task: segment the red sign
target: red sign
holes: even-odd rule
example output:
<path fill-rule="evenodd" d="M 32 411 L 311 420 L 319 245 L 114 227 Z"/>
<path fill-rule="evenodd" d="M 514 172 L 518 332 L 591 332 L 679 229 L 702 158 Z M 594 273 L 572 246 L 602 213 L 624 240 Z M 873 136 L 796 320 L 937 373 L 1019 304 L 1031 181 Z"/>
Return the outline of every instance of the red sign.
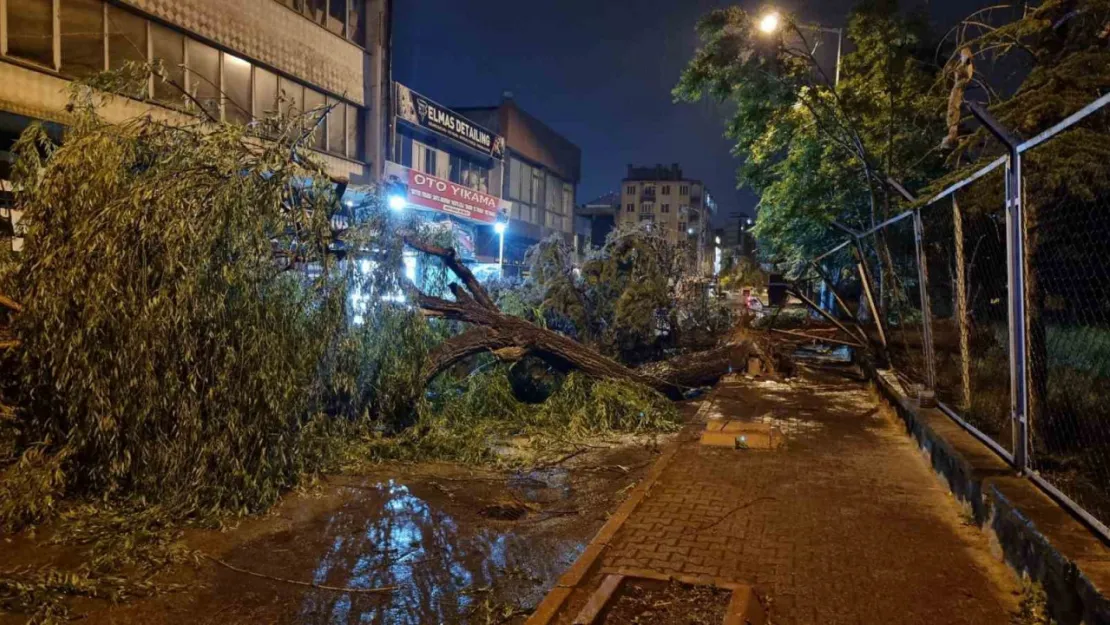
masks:
<path fill-rule="evenodd" d="M 462 185 L 399 165 L 392 162 L 386 162 L 385 182 L 399 182 L 407 187 L 407 199 L 410 204 L 482 223 L 494 223 L 500 211 L 509 207 L 508 203 L 496 197 L 479 192 Z"/>

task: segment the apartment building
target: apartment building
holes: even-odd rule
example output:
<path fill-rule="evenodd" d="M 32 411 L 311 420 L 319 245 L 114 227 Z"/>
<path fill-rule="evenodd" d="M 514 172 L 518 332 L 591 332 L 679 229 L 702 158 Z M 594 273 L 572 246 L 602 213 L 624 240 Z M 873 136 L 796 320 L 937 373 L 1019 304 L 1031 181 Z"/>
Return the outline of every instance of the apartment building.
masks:
<path fill-rule="evenodd" d="M 617 221 L 618 225 L 645 223 L 672 243 L 683 247 L 689 251 L 691 264 L 700 273 L 707 275 L 712 273 L 714 243 L 710 231 L 710 222 L 717 207 L 701 181 L 685 177 L 678 163 L 668 166 L 659 165 L 640 167 L 629 165 L 626 176 L 621 184 L 621 198 Z"/>
<path fill-rule="evenodd" d="M 173 82 L 182 86 L 211 116 L 227 121 L 247 123 L 277 109 L 279 98 L 298 111 L 333 106 L 312 144 L 332 175 L 349 179 L 353 184 L 377 182 L 383 169 L 386 129 L 385 104 L 388 98 L 389 0 L 2 0 L 0 6 L 0 136 L 0 221 L 19 222 L 10 205 L 10 145 L 33 120 L 52 122 L 60 128 L 66 124 L 67 86 L 71 80 L 122 67 L 127 62 L 161 61 Z M 191 111 L 179 90 L 153 79 L 142 98 L 115 97 L 101 112 L 110 121 L 120 121 L 150 113 L 172 116 Z"/>

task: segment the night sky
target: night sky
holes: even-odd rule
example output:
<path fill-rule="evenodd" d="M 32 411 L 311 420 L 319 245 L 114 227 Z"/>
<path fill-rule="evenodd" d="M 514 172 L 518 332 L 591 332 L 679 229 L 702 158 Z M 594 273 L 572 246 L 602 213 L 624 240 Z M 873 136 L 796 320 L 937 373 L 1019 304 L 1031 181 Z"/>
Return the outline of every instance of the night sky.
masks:
<path fill-rule="evenodd" d="M 721 0 L 414 0 L 396 0 L 394 22 L 394 78 L 448 107 L 498 104 L 503 91 L 512 91 L 517 104 L 578 145 L 583 152 L 582 177 L 577 196 L 578 205 L 618 188 L 627 164 L 681 163 L 686 176 L 704 180 L 720 207 L 717 223 L 738 210 L 753 212 L 754 195 L 736 190 L 735 173 L 738 162 L 722 135 L 727 111 L 717 104 L 673 104 L 670 92 L 698 43 L 693 29 L 699 17 L 714 8 L 736 3 Z M 844 26 L 853 0 L 790 0 L 775 5 L 827 26 Z M 983 1 L 933 0 L 930 12 L 936 23 L 947 26 Z M 831 68 L 836 37 L 825 46 Z M 764 4 L 757 2 L 739 2 L 752 11 Z"/>

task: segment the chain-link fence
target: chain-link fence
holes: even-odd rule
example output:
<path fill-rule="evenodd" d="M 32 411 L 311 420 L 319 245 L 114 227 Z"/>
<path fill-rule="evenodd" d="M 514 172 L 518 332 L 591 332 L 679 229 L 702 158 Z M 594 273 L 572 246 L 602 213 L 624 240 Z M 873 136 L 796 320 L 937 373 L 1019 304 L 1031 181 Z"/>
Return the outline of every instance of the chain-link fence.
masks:
<path fill-rule="evenodd" d="M 876 315 L 862 304 L 846 315 L 865 326 L 873 347 L 882 352 L 907 387 L 935 393 L 939 406 L 1110 541 L 1110 253 L 1110 96 L 1105 96 L 1040 135 L 1019 144 L 1003 132 L 996 137 L 1007 154 L 867 232 L 859 233 L 816 260 L 844 259 L 845 250 L 854 250 L 855 275 L 863 296 L 870 289 Z"/>

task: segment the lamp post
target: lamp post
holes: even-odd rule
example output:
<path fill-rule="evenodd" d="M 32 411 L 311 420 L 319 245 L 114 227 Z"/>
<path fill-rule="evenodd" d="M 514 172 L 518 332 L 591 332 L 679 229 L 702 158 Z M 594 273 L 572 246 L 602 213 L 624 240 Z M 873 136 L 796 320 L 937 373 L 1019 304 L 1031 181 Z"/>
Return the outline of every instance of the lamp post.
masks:
<path fill-rule="evenodd" d="M 834 88 L 838 86 L 841 67 L 843 32 L 843 28 L 834 28 L 826 27 L 815 24 L 794 23 L 797 27 L 819 32 L 835 34 L 837 37 L 837 44 L 836 61 L 834 79 Z M 782 21 L 778 12 L 774 11 L 770 11 L 763 16 L 760 20 L 758 26 L 761 31 L 766 34 L 771 34 L 779 30 Z"/>
<path fill-rule="evenodd" d="M 495 232 L 499 235 L 499 276 L 502 280 L 504 277 L 504 268 L 503 264 L 504 252 L 504 247 L 505 233 L 507 229 L 507 222 L 499 220 L 494 225 Z"/>

